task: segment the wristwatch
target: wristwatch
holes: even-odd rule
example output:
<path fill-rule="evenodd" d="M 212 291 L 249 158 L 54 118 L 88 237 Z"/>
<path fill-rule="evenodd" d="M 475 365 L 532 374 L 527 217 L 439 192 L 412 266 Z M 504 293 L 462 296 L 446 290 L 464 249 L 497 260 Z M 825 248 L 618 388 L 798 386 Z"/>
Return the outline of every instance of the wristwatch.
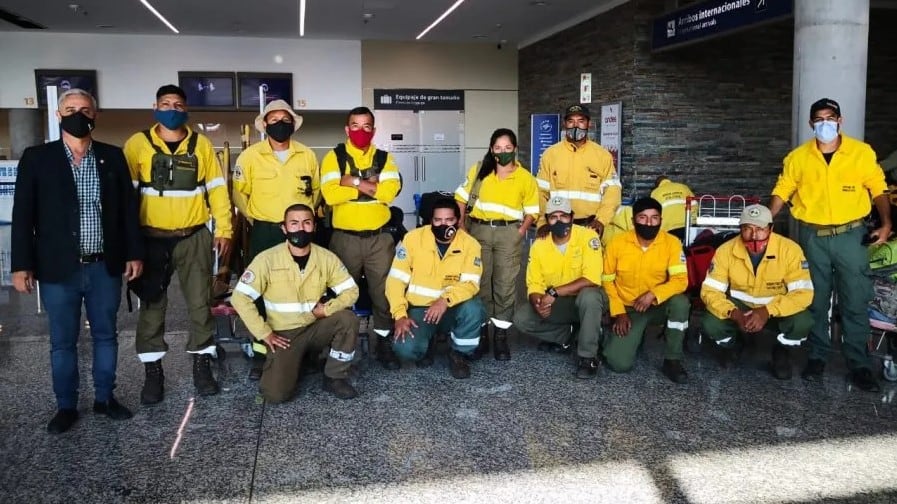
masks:
<path fill-rule="evenodd" d="M 557 290 L 553 287 L 549 287 L 545 292 L 549 295 L 555 298 L 559 297 Z"/>
<path fill-rule="evenodd" d="M 360 177 L 355 177 L 352 179 L 352 183 L 355 188 L 359 187 L 360 185 L 361 180 Z"/>

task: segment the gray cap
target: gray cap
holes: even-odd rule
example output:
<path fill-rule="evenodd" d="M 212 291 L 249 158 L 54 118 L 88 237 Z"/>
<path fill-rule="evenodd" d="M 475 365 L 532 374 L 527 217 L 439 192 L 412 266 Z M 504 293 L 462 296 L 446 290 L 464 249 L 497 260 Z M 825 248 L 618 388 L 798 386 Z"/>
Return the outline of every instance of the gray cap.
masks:
<path fill-rule="evenodd" d="M 546 216 L 559 211 L 569 214 L 573 213 L 572 212 L 572 208 L 569 200 L 561 196 L 554 196 L 549 198 L 546 207 L 545 212 Z"/>
<path fill-rule="evenodd" d="M 745 207 L 741 214 L 739 225 L 754 225 L 760 227 L 768 227 L 773 221 L 771 211 L 765 206 L 759 204 L 756 204 Z"/>

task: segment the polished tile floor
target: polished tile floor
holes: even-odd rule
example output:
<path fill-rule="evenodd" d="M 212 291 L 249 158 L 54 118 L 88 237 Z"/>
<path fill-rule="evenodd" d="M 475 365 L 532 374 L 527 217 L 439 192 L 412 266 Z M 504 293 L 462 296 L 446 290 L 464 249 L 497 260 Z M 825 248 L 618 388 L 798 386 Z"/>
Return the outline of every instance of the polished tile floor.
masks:
<path fill-rule="evenodd" d="M 839 355 L 832 356 L 824 384 L 805 384 L 797 375 L 803 356 L 796 358 L 794 380 L 778 382 L 765 372 L 769 341 L 750 345 L 737 368 L 721 371 L 709 350 L 687 357 L 691 383 L 674 386 L 659 373 L 662 344 L 652 336 L 632 373 L 617 376 L 604 370 L 596 381 L 575 380 L 571 357 L 537 352 L 534 341 L 516 336 L 512 339 L 513 360 L 504 363 L 488 358 L 474 364 L 472 378 L 458 382 L 449 376 L 446 358 L 440 355 L 432 368 L 386 371 L 364 359 L 355 380 L 361 396 L 344 402 L 320 392 L 321 374 L 306 375 L 297 400 L 277 407 L 259 400 L 255 384 L 246 380 L 248 364 L 234 344 L 215 369 L 224 391 L 212 398 L 194 397 L 189 357 L 178 349 L 164 359 L 167 393 L 164 403 L 149 408 L 138 404 L 143 371 L 134 354 L 135 314 L 122 313 L 117 397 L 136 412 L 132 420 L 117 423 L 89 412 L 92 399 L 89 335 L 80 346 L 82 368 L 81 419 L 72 431 L 58 436 L 47 435 L 44 427 L 54 411 L 49 372 L 46 318 L 35 313 L 35 297 L 1 292 L 0 301 L 0 503 L 400 502 L 767 503 L 782 502 L 897 503 L 897 385 L 884 382 L 880 395 L 849 389 Z M 183 349 L 187 317 L 174 295 L 167 331 L 171 347 Z"/>

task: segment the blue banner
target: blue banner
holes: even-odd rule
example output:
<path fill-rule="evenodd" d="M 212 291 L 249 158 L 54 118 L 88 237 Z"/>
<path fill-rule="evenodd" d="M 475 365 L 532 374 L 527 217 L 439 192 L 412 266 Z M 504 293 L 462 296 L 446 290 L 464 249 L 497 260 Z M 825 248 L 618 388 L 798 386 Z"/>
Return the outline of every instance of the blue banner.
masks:
<path fill-rule="evenodd" d="M 534 175 L 538 173 L 538 169 L 542 153 L 549 147 L 557 143 L 560 139 L 560 114 L 531 114 L 531 134 L 530 167 L 531 171 Z"/>
<path fill-rule="evenodd" d="M 729 33 L 755 25 L 783 18 L 793 14 L 793 0 L 709 0 L 699 4 L 675 11 L 655 19 L 653 25 L 652 50 L 659 51 Z"/>

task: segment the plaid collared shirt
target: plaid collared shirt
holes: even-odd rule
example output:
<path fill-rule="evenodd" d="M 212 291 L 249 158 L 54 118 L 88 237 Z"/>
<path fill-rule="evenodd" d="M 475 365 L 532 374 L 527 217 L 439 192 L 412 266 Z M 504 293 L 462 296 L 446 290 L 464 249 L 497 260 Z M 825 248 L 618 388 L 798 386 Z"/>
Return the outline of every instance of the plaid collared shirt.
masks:
<path fill-rule="evenodd" d="M 73 155 L 69 147 L 63 143 L 74 176 L 79 204 L 80 234 L 80 254 L 85 255 L 103 253 L 103 240 L 101 215 L 100 182 L 97 167 L 97 161 L 91 144 L 88 148 L 85 156 L 81 159 L 80 166 L 75 164 Z"/>

